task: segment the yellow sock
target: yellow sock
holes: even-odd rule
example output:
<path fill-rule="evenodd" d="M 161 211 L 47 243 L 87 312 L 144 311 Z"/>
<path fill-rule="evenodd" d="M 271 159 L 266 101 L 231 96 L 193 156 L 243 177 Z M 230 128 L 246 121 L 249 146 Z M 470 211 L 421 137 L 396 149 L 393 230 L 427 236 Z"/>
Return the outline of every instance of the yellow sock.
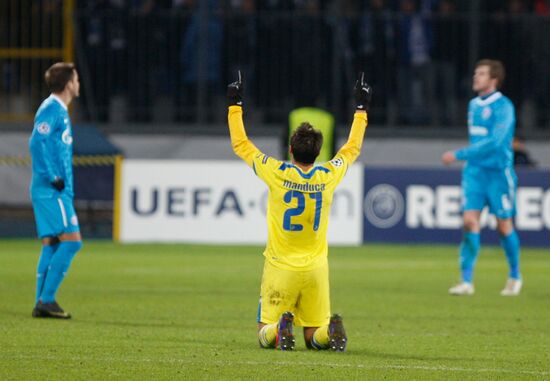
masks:
<path fill-rule="evenodd" d="M 314 332 L 312 343 L 313 348 L 318 349 L 324 349 L 328 348 L 329 344 L 329 338 L 328 325 L 320 327 Z"/>
<path fill-rule="evenodd" d="M 272 323 L 274 324 L 269 324 L 262 327 L 258 333 L 259 343 L 264 348 L 274 348 L 276 343 L 276 339 L 278 326 L 278 323 Z M 327 340 L 327 346 L 328 344 L 328 338 Z"/>

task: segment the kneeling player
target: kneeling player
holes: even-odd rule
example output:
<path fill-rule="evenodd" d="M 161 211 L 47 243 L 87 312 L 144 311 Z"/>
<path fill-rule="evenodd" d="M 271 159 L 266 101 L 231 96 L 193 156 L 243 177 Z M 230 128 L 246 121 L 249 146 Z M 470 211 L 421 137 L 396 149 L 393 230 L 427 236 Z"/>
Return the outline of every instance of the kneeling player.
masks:
<path fill-rule="evenodd" d="M 247 138 L 242 118 L 242 105 L 243 85 L 239 74 L 239 80 L 229 85 L 227 94 L 229 103 L 228 120 L 233 151 L 252 168 L 258 177 L 266 183 L 269 189 L 267 214 L 268 230 L 268 241 L 264 252 L 265 260 L 258 313 L 258 334 L 260 345 L 265 348 L 278 348 L 291 351 L 295 345 L 293 324 L 304 327 L 304 338 L 308 348 L 342 351 L 346 349 L 347 339 L 341 316 L 330 313 L 329 280 L 327 234 L 328 221 L 334 191 L 343 178 L 348 168 L 359 156 L 367 123 L 367 111 L 373 90 L 364 82 L 362 74 L 355 87 L 357 108 L 348 140 L 332 160 L 322 165 L 314 165 L 322 145 L 323 135 L 307 122 L 302 123 L 291 137 L 290 142 L 291 163 L 282 162 L 264 154 Z"/>

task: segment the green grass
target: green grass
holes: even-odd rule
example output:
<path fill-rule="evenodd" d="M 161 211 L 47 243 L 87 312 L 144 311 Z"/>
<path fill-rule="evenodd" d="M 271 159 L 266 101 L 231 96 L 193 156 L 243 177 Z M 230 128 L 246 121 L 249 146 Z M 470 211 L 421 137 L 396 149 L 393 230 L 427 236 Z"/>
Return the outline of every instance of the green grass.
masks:
<path fill-rule="evenodd" d="M 498 248 L 484 248 L 477 265 L 476 296 L 460 298 L 447 296 L 447 289 L 457 278 L 457 248 L 448 246 L 412 246 L 372 245 L 356 248 L 332 248 L 330 254 L 332 307 L 343 314 L 349 338 L 348 353 L 313 352 L 305 349 L 301 331 L 297 332 L 297 350 L 290 353 L 258 348 L 255 321 L 263 257 L 259 247 L 168 245 L 118 245 L 108 242 L 88 241 L 76 259 L 58 297 L 61 305 L 74 315 L 71 321 L 40 320 L 30 318 L 34 295 L 34 273 L 39 250 L 38 241 L 0 241 L 0 380 L 75 379 L 113 380 L 137 379 L 240 380 L 363 380 L 367 379 L 432 380 L 550 380 L 550 252 L 542 250 L 523 250 L 524 293 L 518 298 L 505 298 L 498 295 L 505 281 L 507 268 L 503 255 Z"/>

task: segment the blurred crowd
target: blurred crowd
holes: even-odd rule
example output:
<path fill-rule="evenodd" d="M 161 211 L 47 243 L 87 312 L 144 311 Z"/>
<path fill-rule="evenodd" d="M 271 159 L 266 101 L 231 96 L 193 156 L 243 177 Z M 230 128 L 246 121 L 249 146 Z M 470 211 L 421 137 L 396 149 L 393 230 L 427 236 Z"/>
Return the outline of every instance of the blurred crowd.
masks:
<path fill-rule="evenodd" d="M 253 107 L 255 118 L 262 122 L 283 122 L 290 109 L 301 106 L 319 106 L 340 115 L 347 115 L 349 92 L 358 71 L 364 70 L 376 93 L 371 119 L 377 125 L 456 125 L 464 123 L 466 102 L 472 95 L 470 88 L 472 65 L 478 58 L 502 59 L 508 72 L 504 90 L 522 112 L 524 124 L 549 128 L 550 54 L 550 0 L 540 0 L 203 0 L 89 0 L 78 2 L 76 36 L 78 65 L 84 78 L 83 99 L 88 106 L 88 118 L 103 121 L 138 121 L 218 122 L 224 117 L 222 103 L 226 83 L 234 80 L 237 68 L 244 74 L 248 105 Z"/>

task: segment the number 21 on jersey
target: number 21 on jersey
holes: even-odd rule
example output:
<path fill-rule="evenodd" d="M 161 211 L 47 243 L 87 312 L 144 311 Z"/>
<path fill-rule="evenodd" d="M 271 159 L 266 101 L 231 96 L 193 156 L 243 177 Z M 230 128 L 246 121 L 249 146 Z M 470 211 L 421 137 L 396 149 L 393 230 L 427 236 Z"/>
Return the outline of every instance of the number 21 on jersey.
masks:
<path fill-rule="evenodd" d="M 283 229 L 289 231 L 302 231 L 304 227 L 302 224 L 292 224 L 292 217 L 301 215 L 304 211 L 306 206 L 306 200 L 310 199 L 312 200 L 307 202 L 315 202 L 315 212 L 313 230 L 317 231 L 319 227 L 320 216 L 322 207 L 322 192 L 309 193 L 305 194 L 298 191 L 288 191 L 284 196 L 284 202 L 288 204 L 295 198 L 297 199 L 297 207 L 287 209 L 284 214 L 283 225 Z"/>

